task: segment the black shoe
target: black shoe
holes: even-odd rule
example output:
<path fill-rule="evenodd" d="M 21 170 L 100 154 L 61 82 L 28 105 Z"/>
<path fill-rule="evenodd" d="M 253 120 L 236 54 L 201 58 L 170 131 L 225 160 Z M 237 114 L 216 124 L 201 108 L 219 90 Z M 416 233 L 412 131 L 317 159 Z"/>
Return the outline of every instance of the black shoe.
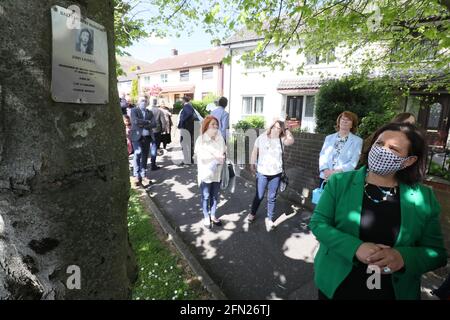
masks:
<path fill-rule="evenodd" d="M 216 221 L 211 219 L 212 223 L 216 226 L 220 226 L 218 227 L 222 226 L 222 222 L 221 221 L 217 219 Z"/>
<path fill-rule="evenodd" d="M 153 171 L 159 170 L 161 168 L 158 166 L 152 166 L 151 169 Z"/>

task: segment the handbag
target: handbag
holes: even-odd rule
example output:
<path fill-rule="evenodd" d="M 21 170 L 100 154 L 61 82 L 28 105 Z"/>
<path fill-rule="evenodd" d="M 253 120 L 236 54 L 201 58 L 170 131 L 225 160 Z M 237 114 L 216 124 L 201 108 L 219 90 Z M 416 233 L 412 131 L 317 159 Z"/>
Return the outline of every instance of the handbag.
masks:
<path fill-rule="evenodd" d="M 317 205 L 324 190 L 324 184 L 327 182 L 324 180 L 319 188 L 314 189 L 312 193 L 312 203 L 316 205 Z"/>
<path fill-rule="evenodd" d="M 222 166 L 221 179 L 220 186 L 221 190 L 230 189 L 230 193 L 234 193 L 235 183 L 235 176 L 236 176 L 233 163 L 225 157 L 223 168 Z"/>
<path fill-rule="evenodd" d="M 285 170 L 284 159 L 284 150 L 282 142 L 280 137 L 279 141 L 280 141 L 281 148 L 282 152 L 282 173 L 280 179 L 280 188 L 279 186 L 280 192 L 284 192 L 288 186 L 289 184 L 289 180 Z"/>
<path fill-rule="evenodd" d="M 229 177 L 230 179 L 235 177 L 236 176 L 235 173 L 234 166 L 229 159 L 228 161 L 227 159 L 227 165 L 229 173 Z"/>
<path fill-rule="evenodd" d="M 225 158 L 224 164 L 222 167 L 221 178 L 220 185 L 220 189 L 223 190 L 227 189 L 229 184 L 230 179 L 229 170 L 226 160 Z"/>

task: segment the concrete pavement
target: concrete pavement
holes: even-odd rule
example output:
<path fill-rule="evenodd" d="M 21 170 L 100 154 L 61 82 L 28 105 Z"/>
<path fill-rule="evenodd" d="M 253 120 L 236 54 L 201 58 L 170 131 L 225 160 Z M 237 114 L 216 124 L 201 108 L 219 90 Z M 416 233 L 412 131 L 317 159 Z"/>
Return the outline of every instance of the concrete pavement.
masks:
<path fill-rule="evenodd" d="M 280 198 L 277 202 L 277 228 L 269 233 L 266 231 L 264 222 L 266 202 L 261 205 L 256 221 L 250 224 L 245 220 L 255 192 L 253 185 L 242 178 L 237 178 L 235 193 L 221 192 L 217 215 L 223 221 L 223 226 L 206 230 L 202 225 L 202 217 L 195 165 L 178 166 L 172 162 L 178 163 L 182 158 L 182 153 L 176 146 L 159 158 L 159 163 L 163 168 L 149 173 L 150 178 L 156 180 L 155 184 L 148 188 L 148 194 L 168 221 L 211 277 L 229 299 L 316 299 L 317 293 L 313 283 L 313 257 L 318 243 L 306 227 L 310 213 L 301 210 L 298 206 Z"/>
<path fill-rule="evenodd" d="M 178 166 L 183 156 L 179 147 L 174 146 L 157 159 L 162 169 L 149 172 L 149 177 L 157 182 L 147 189 L 149 200 L 157 206 L 159 213 L 184 245 L 185 255 L 190 255 L 207 275 L 228 299 L 250 300 L 257 299 L 299 299 L 306 300 L 317 299 L 317 290 L 313 281 L 313 258 L 318 247 L 318 242 L 306 226 L 312 213 L 279 196 L 276 209 L 276 229 L 270 232 L 266 231 L 264 221 L 266 209 L 266 198 L 261 205 L 256 221 L 249 225 L 246 219 L 255 192 L 254 183 L 237 176 L 235 193 L 221 191 L 217 214 L 223 223 L 222 227 L 213 226 L 211 230 L 203 228 L 199 190 L 197 184 L 196 165 Z M 422 299 L 430 299 L 429 291 L 441 282 L 441 278 L 431 273 L 424 276 Z"/>

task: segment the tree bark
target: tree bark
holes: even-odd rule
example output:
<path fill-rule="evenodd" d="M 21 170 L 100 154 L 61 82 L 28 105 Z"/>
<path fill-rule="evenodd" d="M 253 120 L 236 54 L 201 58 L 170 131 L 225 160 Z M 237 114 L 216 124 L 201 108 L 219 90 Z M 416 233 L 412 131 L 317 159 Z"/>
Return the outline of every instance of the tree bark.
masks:
<path fill-rule="evenodd" d="M 28 0 L 5 0 L 0 2 L 0 214 L 0 299 L 126 299 L 130 297 L 132 280 L 136 275 L 136 268 L 128 240 L 127 221 L 127 206 L 129 194 L 129 173 L 124 128 L 116 91 L 113 6 L 113 0 L 82 1 Z M 52 50 L 51 5 L 66 7 L 78 4 L 83 15 L 105 26 L 108 34 L 109 62 L 109 105 L 91 105 L 55 103 L 50 96 Z M 68 266 L 79 266 L 81 273 L 81 289 L 68 289 L 67 284 L 69 277 Z"/>

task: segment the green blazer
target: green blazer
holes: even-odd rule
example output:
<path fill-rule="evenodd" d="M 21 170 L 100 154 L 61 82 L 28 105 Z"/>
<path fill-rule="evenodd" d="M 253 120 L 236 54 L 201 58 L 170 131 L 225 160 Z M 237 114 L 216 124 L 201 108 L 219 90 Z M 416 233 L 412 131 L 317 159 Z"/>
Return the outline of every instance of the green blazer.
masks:
<path fill-rule="evenodd" d="M 328 298 L 332 298 L 336 290 L 350 272 L 357 261 L 355 255 L 356 251 L 363 242 L 359 238 L 359 234 L 366 170 L 365 166 L 358 170 L 332 175 L 329 180 L 313 213 L 309 226 L 321 245 L 315 258 L 315 284 Z M 444 245 L 439 221 L 440 207 L 432 190 L 424 185 L 409 186 L 404 184 L 400 184 L 401 224 L 399 234 L 394 247 L 399 251 L 405 261 L 405 269 L 392 275 L 393 287 L 397 299 L 420 299 L 420 282 L 422 274 L 446 265 L 447 261 L 447 255 Z"/>

